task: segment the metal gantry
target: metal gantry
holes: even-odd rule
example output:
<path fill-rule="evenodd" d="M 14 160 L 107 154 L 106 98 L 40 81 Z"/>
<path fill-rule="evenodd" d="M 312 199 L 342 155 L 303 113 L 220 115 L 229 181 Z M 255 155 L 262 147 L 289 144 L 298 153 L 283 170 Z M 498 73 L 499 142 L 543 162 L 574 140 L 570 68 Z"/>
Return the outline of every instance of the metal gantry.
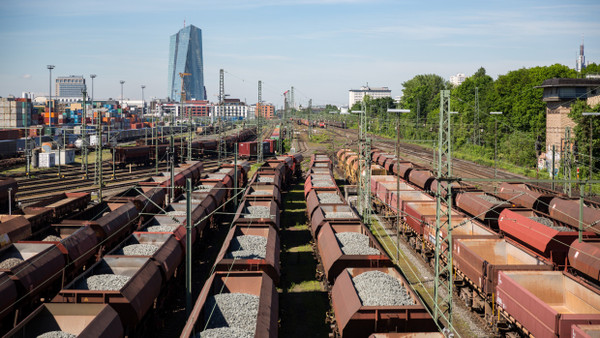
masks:
<path fill-rule="evenodd" d="M 563 178 L 570 182 L 563 184 L 563 192 L 570 197 L 572 193 L 571 176 L 571 170 L 573 162 L 572 142 L 571 135 L 571 130 L 569 126 L 565 127 L 564 146 L 562 160 Z"/>
<path fill-rule="evenodd" d="M 87 93 L 84 89 L 82 92 L 83 96 L 83 113 L 81 125 L 82 151 L 82 170 L 84 170 L 84 179 L 88 179 L 88 151 L 87 144 L 88 146 L 87 137 L 87 126 L 86 99 Z"/>
<path fill-rule="evenodd" d="M 451 135 L 450 102 L 450 90 L 442 90 L 440 97 L 438 152 L 436 207 L 435 259 L 434 304 L 434 318 L 437 320 L 444 319 L 450 332 L 454 332 L 452 323 L 453 315 L 453 282 L 452 259 L 452 248 L 450 244 L 452 240 L 451 211 L 452 201 L 451 184 L 453 180 L 452 171 Z M 442 239 L 443 235 L 442 231 L 446 227 L 447 233 L 446 237 Z M 442 249 L 442 242 L 444 242 L 446 250 Z M 442 259 L 445 255 L 446 260 Z"/>
<path fill-rule="evenodd" d="M 224 81 L 224 70 L 220 68 L 219 96 L 219 102 L 218 125 L 219 132 L 218 153 L 218 163 L 221 164 L 226 155 L 226 151 L 225 142 L 223 135 L 222 117 L 224 113 L 224 102 L 225 98 Z"/>
<path fill-rule="evenodd" d="M 365 225 L 369 226 L 371 223 L 370 217 L 372 212 L 371 193 L 370 185 L 371 163 L 371 141 L 367 133 L 367 115 L 365 103 L 363 100 L 361 110 L 357 112 L 359 115 L 359 162 L 358 195 L 358 211 L 362 218 Z"/>
<path fill-rule="evenodd" d="M 258 100 L 256 106 L 257 133 L 257 163 L 262 163 L 264 158 L 263 150 L 262 125 L 261 117 L 262 113 L 261 111 L 262 107 L 262 82 L 260 79 L 258 82 Z"/>

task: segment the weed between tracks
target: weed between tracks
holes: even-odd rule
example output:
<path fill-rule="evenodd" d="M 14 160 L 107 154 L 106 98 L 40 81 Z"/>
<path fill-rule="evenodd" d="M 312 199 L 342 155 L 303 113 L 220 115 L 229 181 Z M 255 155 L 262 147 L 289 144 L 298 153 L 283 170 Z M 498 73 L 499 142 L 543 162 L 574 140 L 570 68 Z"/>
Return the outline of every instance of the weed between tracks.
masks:
<path fill-rule="evenodd" d="M 327 293 L 321 282 L 316 279 L 317 262 L 314 257 L 313 249 L 311 245 L 312 237 L 307 225 L 306 208 L 303 192 L 303 184 L 295 184 L 284 197 L 284 211 L 282 216 L 281 245 L 282 249 L 281 256 L 282 275 L 280 289 L 280 324 L 279 337 L 327 337 L 329 333 L 329 327 L 326 321 L 326 315 L 329 309 L 329 303 Z"/>

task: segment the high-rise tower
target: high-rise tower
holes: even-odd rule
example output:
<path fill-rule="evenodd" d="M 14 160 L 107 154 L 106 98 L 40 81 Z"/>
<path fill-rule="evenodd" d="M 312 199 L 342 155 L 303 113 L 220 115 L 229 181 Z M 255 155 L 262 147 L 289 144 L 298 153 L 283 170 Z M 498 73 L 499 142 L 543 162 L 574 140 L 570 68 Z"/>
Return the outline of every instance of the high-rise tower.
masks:
<path fill-rule="evenodd" d="M 585 61 L 584 48 L 584 44 L 583 39 L 582 37 L 582 42 L 580 46 L 579 56 L 578 57 L 576 61 L 576 70 L 577 72 L 581 72 L 586 66 Z"/>
<path fill-rule="evenodd" d="M 168 87 L 168 95 L 172 100 L 179 101 L 181 96 L 181 83 L 182 79 L 178 73 L 188 73 L 192 75 L 184 77 L 184 88 L 187 100 L 205 100 L 206 96 L 204 84 L 203 71 L 202 41 L 201 30 L 193 25 L 188 25 L 170 37 Z"/>

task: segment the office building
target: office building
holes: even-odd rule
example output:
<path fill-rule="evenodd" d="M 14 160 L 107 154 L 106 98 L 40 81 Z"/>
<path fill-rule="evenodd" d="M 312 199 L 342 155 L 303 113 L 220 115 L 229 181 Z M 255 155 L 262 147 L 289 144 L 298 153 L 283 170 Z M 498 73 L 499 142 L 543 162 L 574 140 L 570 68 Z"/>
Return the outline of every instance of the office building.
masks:
<path fill-rule="evenodd" d="M 168 96 L 171 100 L 179 102 L 181 97 L 181 83 L 182 79 L 180 75 L 186 73 L 191 74 L 184 77 L 184 87 L 186 100 L 206 100 L 206 94 L 204 84 L 203 67 L 202 44 L 201 30 L 193 25 L 189 25 L 170 37 L 168 77 Z"/>
<path fill-rule="evenodd" d="M 82 99 L 82 92 L 86 89 L 85 78 L 82 76 L 77 76 L 72 75 L 64 77 L 57 77 L 55 81 L 56 87 L 56 97 L 73 98 L 77 98 Z"/>
<path fill-rule="evenodd" d="M 391 97 L 391 90 L 387 87 L 371 87 L 367 86 L 363 86 L 359 89 L 353 89 L 349 90 L 349 107 L 351 107 L 357 102 L 361 102 L 366 95 L 367 95 L 373 99 L 375 99 L 387 97 Z"/>

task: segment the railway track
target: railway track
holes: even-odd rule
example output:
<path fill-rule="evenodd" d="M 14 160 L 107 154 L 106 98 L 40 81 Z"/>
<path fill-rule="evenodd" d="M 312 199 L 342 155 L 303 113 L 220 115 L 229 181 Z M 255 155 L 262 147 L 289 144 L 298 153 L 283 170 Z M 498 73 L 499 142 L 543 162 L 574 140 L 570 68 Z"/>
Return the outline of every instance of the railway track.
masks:
<path fill-rule="evenodd" d="M 89 179 L 83 180 L 77 177 L 72 177 L 65 179 L 57 179 L 50 182 L 38 181 L 33 183 L 26 181 L 19 181 L 19 191 L 17 194 L 18 201 L 23 205 L 30 204 L 48 197 L 59 192 L 91 192 L 99 190 L 98 186 L 94 184 L 94 179 Z M 108 171 L 103 171 L 103 180 L 106 184 L 102 189 L 107 192 L 113 190 L 129 187 L 134 184 L 155 175 L 155 167 L 142 167 L 130 173 L 126 171 L 129 169 L 122 169 L 120 172 L 116 172 L 116 178 L 112 179 L 112 172 Z M 206 171 L 215 170 L 218 166 L 217 160 L 211 160 L 203 161 Z M 168 168 L 165 166 L 159 167 L 161 172 Z M 233 160 L 233 157 L 229 156 L 224 161 Z M 21 182 L 28 182 L 28 184 L 21 187 Z M 76 173 L 73 175 L 79 175 L 82 173 Z"/>

